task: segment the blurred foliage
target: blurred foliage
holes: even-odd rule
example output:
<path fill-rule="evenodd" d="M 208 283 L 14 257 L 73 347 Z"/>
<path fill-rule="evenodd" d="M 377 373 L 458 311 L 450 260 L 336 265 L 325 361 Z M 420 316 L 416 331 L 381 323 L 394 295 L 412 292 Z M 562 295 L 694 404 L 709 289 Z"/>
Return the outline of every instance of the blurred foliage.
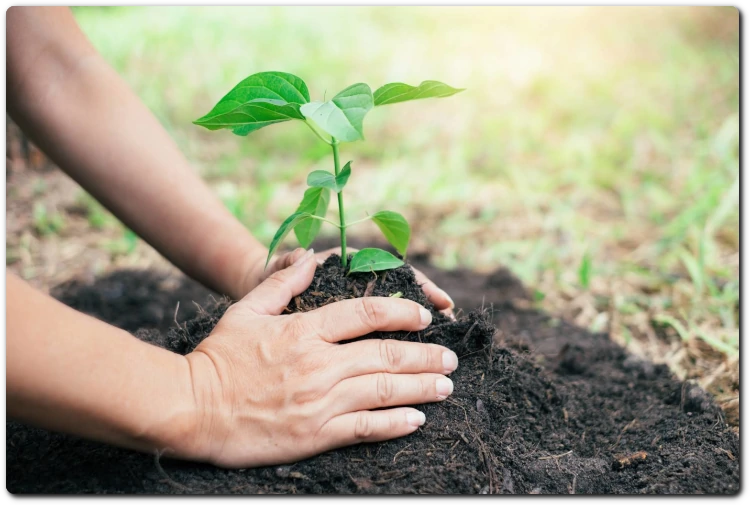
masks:
<path fill-rule="evenodd" d="M 504 263 L 533 288 L 537 302 L 596 330 L 608 329 L 620 341 L 646 340 L 671 328 L 678 339 L 702 339 L 721 352 L 739 346 L 739 11 L 730 7 L 583 7 L 579 8 L 437 7 L 153 7 L 111 8 L 75 8 L 75 15 L 95 45 L 165 125 L 188 156 L 238 217 L 266 244 L 278 225 L 296 206 L 308 171 L 329 167 L 329 149 L 300 124 L 287 123 L 240 138 L 226 132 L 208 133 L 191 124 L 243 77 L 262 70 L 294 72 L 308 83 L 313 99 L 328 98 L 351 83 L 368 82 L 375 87 L 394 80 L 414 84 L 434 78 L 468 90 L 450 100 L 424 102 L 371 111 L 365 125 L 365 141 L 344 146 L 342 160 L 354 159 L 347 209 L 349 220 L 384 206 L 403 213 L 414 225 L 415 247 L 429 250 L 439 265 L 490 270 Z"/>

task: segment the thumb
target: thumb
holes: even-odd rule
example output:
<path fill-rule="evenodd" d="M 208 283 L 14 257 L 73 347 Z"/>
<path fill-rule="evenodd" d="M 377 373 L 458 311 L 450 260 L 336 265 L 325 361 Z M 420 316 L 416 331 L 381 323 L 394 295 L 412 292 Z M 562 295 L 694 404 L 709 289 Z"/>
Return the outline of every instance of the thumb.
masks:
<path fill-rule="evenodd" d="M 291 299 L 304 291 L 310 285 L 318 263 L 314 259 L 314 251 L 310 249 L 298 258 L 291 266 L 275 272 L 244 297 L 239 303 L 257 315 L 280 315 Z"/>
<path fill-rule="evenodd" d="M 302 248 L 297 248 L 295 250 L 273 258 L 266 270 L 266 275 L 264 275 L 264 279 L 275 272 L 291 266 L 306 253 L 306 250 Z"/>

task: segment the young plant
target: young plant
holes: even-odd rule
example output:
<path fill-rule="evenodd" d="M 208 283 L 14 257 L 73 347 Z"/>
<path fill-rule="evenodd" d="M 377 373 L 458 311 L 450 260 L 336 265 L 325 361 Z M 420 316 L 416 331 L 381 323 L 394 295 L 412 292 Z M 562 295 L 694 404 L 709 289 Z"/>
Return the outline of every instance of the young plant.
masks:
<path fill-rule="evenodd" d="M 367 84 L 359 83 L 347 87 L 327 102 L 311 101 L 307 86 L 301 78 L 282 72 L 262 72 L 248 76 L 223 97 L 209 113 L 193 122 L 210 130 L 228 129 L 237 135 L 244 136 L 268 125 L 293 120 L 300 120 L 322 141 L 331 146 L 333 157 L 333 172 L 315 170 L 307 176 L 308 187 L 297 210 L 283 222 L 271 241 L 266 265 L 288 233 L 293 230 L 301 246 L 307 248 L 318 234 L 323 221 L 340 229 L 342 267 L 347 265 L 346 229 L 369 219 L 376 224 L 390 244 L 405 258 L 410 236 L 410 227 L 402 215 L 392 211 L 380 211 L 354 222 L 345 222 L 343 191 L 352 172 L 350 160 L 342 167 L 340 163 L 339 144 L 364 139 L 363 126 L 364 117 L 373 107 L 432 97 L 446 97 L 464 91 L 437 81 L 424 81 L 418 86 L 396 83 L 385 84 L 373 93 Z M 365 248 L 354 254 L 349 265 L 349 273 L 385 270 L 398 267 L 404 264 L 402 260 L 383 250 L 372 248 Z M 336 194 L 338 205 L 338 224 L 325 218 L 332 192 Z"/>

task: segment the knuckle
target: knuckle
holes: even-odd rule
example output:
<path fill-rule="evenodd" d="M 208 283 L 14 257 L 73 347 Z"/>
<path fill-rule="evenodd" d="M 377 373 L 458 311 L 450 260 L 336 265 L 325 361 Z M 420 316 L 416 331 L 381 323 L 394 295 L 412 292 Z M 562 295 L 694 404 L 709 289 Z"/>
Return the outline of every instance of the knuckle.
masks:
<path fill-rule="evenodd" d="M 376 385 L 376 396 L 380 405 L 384 406 L 389 404 L 393 397 L 394 389 L 393 380 L 390 374 L 384 373 L 377 374 Z"/>
<path fill-rule="evenodd" d="M 418 380 L 417 389 L 418 389 L 417 393 L 419 397 L 424 399 L 431 398 L 435 395 L 435 389 L 434 385 L 435 381 L 427 378 L 423 378 Z"/>
<path fill-rule="evenodd" d="M 300 313 L 296 313 L 285 316 L 287 327 L 287 336 L 294 341 L 298 341 L 303 338 L 315 332 L 304 315 Z"/>
<path fill-rule="evenodd" d="M 371 417 L 365 412 L 360 412 L 357 416 L 354 427 L 354 437 L 358 440 L 367 440 L 373 436 L 375 432 L 375 426 Z"/>
<path fill-rule="evenodd" d="M 275 272 L 270 275 L 264 282 L 267 286 L 271 288 L 275 291 L 280 291 L 283 293 L 289 292 L 290 290 L 287 284 L 287 281 L 291 274 L 287 269 L 283 269 Z"/>
<path fill-rule="evenodd" d="M 403 349 L 395 340 L 382 340 L 378 343 L 380 351 L 381 359 L 383 364 L 384 370 L 388 372 L 396 372 L 400 370 L 404 361 Z"/>
<path fill-rule="evenodd" d="M 376 303 L 371 299 L 360 299 L 360 300 L 356 307 L 357 307 L 356 311 L 363 325 L 367 327 L 371 331 L 375 331 L 380 327 L 384 315 L 380 305 Z"/>
<path fill-rule="evenodd" d="M 420 364 L 425 371 L 430 371 L 438 369 L 438 365 L 442 363 L 442 353 L 439 347 L 435 345 L 429 345 L 427 346 L 420 346 Z"/>

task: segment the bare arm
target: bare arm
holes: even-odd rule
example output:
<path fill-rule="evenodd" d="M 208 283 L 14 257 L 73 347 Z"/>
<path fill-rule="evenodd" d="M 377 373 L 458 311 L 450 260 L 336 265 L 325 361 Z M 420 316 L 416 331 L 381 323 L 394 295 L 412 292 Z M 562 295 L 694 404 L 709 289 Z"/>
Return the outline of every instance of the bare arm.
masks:
<path fill-rule="evenodd" d="M 264 267 L 267 249 L 251 236 L 241 223 L 234 218 L 190 166 L 175 144 L 153 115 L 98 53 L 79 29 L 69 9 L 64 7 L 12 7 L 7 13 L 7 85 L 8 113 L 57 164 L 127 225 L 185 273 L 212 289 L 239 299 L 270 274 L 291 265 L 298 256 L 288 254 L 272 259 L 266 271 Z M 454 305 L 449 296 L 418 271 L 418 281 L 438 309 L 450 309 Z M 330 254 L 330 250 L 318 255 L 319 260 Z"/>
<path fill-rule="evenodd" d="M 240 298 L 258 283 L 267 251 L 226 209 L 190 166 L 173 141 L 153 115 L 98 53 L 80 30 L 67 7 L 12 7 L 7 14 L 7 84 L 8 112 L 21 127 L 60 167 L 139 235 L 183 271 L 211 289 Z"/>
<path fill-rule="evenodd" d="M 6 349 L 7 407 L 8 417 L 36 425 L 139 450 L 150 451 L 175 444 L 191 431 L 195 412 L 188 363 L 184 357 L 140 341 L 124 331 L 82 314 L 37 291 L 8 271 L 6 288 L 7 300 L 7 340 Z"/>

